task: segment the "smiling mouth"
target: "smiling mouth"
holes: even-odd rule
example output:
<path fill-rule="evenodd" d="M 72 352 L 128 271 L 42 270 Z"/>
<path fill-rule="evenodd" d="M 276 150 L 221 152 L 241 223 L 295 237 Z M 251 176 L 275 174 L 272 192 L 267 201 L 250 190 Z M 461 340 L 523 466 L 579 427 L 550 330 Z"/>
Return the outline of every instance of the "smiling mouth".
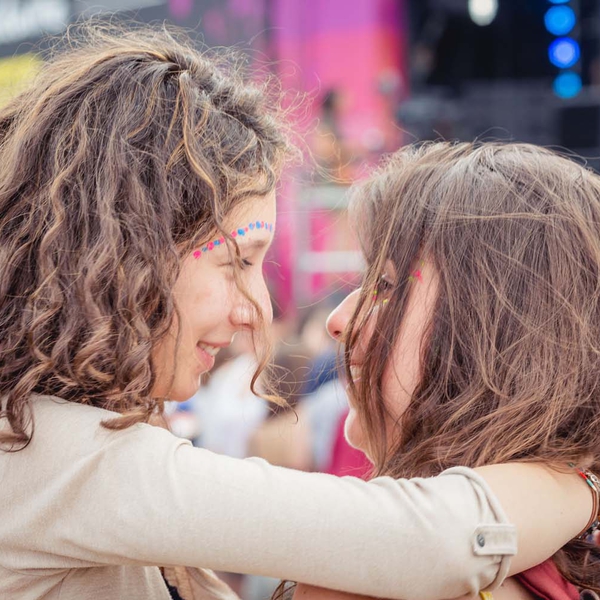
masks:
<path fill-rule="evenodd" d="M 208 344 L 200 342 L 196 345 L 214 358 L 221 348 L 216 346 L 212 346 Z"/>
<path fill-rule="evenodd" d="M 208 372 L 214 367 L 215 363 L 215 358 L 217 354 L 221 348 L 220 346 L 216 346 L 202 342 L 199 342 L 196 347 L 201 368 L 203 372 Z"/>

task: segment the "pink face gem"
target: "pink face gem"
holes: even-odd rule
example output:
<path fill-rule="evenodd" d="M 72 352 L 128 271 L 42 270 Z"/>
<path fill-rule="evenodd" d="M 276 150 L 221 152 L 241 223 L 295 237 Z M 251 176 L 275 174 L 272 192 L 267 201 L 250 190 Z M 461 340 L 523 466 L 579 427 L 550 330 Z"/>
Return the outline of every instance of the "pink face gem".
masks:
<path fill-rule="evenodd" d="M 197 259 L 201 257 L 202 253 L 200 250 L 195 250 L 193 254 L 194 258 Z"/>
<path fill-rule="evenodd" d="M 410 282 L 418 281 L 422 282 L 423 281 L 422 274 L 421 270 L 417 269 L 418 270 L 413 271 L 409 277 L 410 278 L 408 278 Z"/>

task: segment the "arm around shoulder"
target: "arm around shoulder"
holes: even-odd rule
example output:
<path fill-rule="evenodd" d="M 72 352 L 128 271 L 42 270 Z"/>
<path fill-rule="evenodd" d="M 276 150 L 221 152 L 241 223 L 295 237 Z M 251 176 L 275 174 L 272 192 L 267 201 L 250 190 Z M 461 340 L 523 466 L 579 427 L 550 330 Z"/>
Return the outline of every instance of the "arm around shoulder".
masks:
<path fill-rule="evenodd" d="M 104 564 L 185 565 L 264 575 L 362 594 L 401 599 L 419 598 L 423 600 L 457 596 L 479 590 L 504 577 L 514 547 L 514 532 L 476 477 L 452 472 L 434 478 L 397 481 L 386 477 L 367 483 L 357 479 L 299 472 L 272 466 L 259 459 L 237 460 L 199 449 L 155 427 L 139 425 L 128 430 L 108 433 L 102 455 L 89 458 L 94 465 L 74 464 L 70 473 L 62 475 L 65 485 L 77 486 L 77 501 L 53 516 L 52 530 L 60 531 L 66 554 L 80 564 Z M 505 546 L 487 554 L 475 551 L 476 533 L 483 527 L 503 533 Z"/>

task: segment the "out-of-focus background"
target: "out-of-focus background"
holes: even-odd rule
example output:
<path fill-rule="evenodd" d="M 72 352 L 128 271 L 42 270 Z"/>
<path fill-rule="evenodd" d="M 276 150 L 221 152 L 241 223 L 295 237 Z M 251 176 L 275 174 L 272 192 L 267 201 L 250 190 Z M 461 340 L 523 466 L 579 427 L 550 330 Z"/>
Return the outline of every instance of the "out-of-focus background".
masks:
<path fill-rule="evenodd" d="M 248 389 L 255 364 L 251 341 L 239 336 L 193 399 L 168 409 L 172 431 L 212 450 L 238 456 L 259 455 L 274 463 L 301 469 L 368 476 L 367 460 L 346 445 L 342 433 L 347 407 L 344 386 L 336 366 L 338 351 L 324 333 L 325 317 L 338 300 L 360 280 L 361 256 L 345 212 L 348 186 L 370 170 L 382 155 L 412 141 L 432 139 L 509 139 L 565 148 L 585 157 L 592 168 L 600 168 L 600 3 L 596 0 L 0 0 L 0 104 L 20 89 L 42 67 L 46 36 L 63 33 L 69 23 L 100 14 L 111 20 L 132 19 L 141 22 L 166 22 L 189 29 L 195 38 L 210 46 L 234 46 L 247 54 L 250 64 L 276 75 L 291 97 L 301 97 L 299 132 L 303 137 L 308 161 L 289 172 L 280 188 L 277 232 L 267 271 L 277 318 L 272 328 L 276 339 L 277 389 L 294 408 L 275 410 Z M 246 600 L 268 599 L 276 582 L 228 574 L 229 581 Z"/>

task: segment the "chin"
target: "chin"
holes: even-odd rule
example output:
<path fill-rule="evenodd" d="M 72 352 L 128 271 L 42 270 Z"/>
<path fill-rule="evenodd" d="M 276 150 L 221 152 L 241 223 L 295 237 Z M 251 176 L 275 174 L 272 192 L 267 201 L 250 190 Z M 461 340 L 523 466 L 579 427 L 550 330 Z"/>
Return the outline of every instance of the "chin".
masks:
<path fill-rule="evenodd" d="M 188 382 L 175 382 L 167 395 L 168 400 L 181 403 L 187 401 L 195 395 L 199 389 L 201 380 L 199 376 L 197 379 L 191 380 Z"/>
<path fill-rule="evenodd" d="M 368 456 L 366 449 L 366 446 L 364 433 L 355 410 L 351 407 L 346 418 L 344 426 L 344 433 L 346 440 L 350 446 L 362 452 Z"/>

